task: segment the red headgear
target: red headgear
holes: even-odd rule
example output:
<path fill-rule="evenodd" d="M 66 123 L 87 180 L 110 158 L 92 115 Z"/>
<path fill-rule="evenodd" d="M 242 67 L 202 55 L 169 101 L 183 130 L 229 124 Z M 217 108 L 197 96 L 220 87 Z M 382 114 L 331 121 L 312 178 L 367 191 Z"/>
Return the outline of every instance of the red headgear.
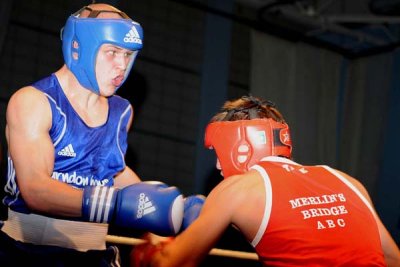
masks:
<path fill-rule="evenodd" d="M 252 166 L 258 163 L 263 157 L 270 156 L 282 156 L 290 158 L 292 147 L 289 129 L 286 123 L 277 122 L 269 118 L 261 118 L 259 119 L 228 121 L 218 121 L 208 124 L 205 134 L 205 146 L 210 149 L 214 148 L 221 165 L 222 171 L 225 178 L 236 174 L 240 174 L 246 172 Z"/>

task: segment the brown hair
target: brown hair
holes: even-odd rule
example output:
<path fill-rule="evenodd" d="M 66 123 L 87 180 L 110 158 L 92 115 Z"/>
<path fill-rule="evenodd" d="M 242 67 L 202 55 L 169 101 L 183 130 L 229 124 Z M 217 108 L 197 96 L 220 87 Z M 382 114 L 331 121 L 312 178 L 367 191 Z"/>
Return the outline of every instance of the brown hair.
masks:
<path fill-rule="evenodd" d="M 268 100 L 264 100 L 260 98 L 252 96 L 241 96 L 243 97 L 234 100 L 226 101 L 223 106 L 220 112 L 215 115 L 211 120 L 211 122 L 218 121 L 228 121 L 245 120 L 249 120 L 257 118 L 271 118 L 278 122 L 285 123 L 284 119 L 280 112 L 276 108 L 274 103 Z"/>
<path fill-rule="evenodd" d="M 105 12 L 107 14 L 114 14 L 115 18 L 122 18 L 129 19 L 129 18 L 125 13 L 114 7 L 110 5 L 102 3 L 96 3 L 86 6 L 82 7 L 81 9 L 74 13 L 75 16 L 79 16 L 81 18 L 96 18 L 98 17 L 101 18 Z"/>

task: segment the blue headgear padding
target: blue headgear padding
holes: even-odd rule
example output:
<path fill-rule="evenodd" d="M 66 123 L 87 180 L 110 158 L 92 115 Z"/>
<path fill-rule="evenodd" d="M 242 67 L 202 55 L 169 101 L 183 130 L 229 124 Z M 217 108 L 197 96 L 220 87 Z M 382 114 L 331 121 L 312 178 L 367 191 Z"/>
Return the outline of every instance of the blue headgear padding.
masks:
<path fill-rule="evenodd" d="M 96 59 L 100 46 L 106 43 L 115 45 L 129 50 L 136 51 L 142 49 L 143 31 L 141 25 L 130 19 L 85 18 L 81 18 L 71 15 L 68 19 L 62 33 L 62 48 L 65 62 L 67 66 L 74 74 L 82 86 L 99 94 L 99 88 L 96 77 L 95 69 Z M 132 55 L 131 61 L 125 72 L 125 77 L 121 85 L 126 79 L 130 71 L 137 54 L 137 52 Z M 76 40 L 76 45 L 73 44 Z"/>

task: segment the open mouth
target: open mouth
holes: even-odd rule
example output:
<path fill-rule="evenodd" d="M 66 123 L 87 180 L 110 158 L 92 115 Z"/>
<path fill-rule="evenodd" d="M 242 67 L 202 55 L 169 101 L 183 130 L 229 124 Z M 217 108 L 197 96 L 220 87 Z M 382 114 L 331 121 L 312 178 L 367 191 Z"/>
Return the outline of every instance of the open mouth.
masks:
<path fill-rule="evenodd" d="M 122 75 L 120 75 L 116 77 L 112 80 L 112 84 L 116 87 L 119 87 L 122 83 L 124 79 L 124 76 Z"/>

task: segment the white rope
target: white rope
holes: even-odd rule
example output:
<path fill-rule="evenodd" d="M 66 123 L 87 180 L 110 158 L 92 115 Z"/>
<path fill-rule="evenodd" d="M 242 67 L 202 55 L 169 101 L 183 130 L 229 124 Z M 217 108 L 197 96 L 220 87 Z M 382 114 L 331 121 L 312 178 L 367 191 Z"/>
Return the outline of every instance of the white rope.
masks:
<path fill-rule="evenodd" d="M 215 248 L 213 248 L 209 253 L 209 255 L 218 256 L 237 258 L 251 260 L 259 260 L 258 255 L 255 253 L 239 251 L 230 250 Z M 111 235 L 107 235 L 106 240 L 107 242 L 116 244 L 133 245 L 137 245 L 142 244 L 148 242 L 148 241 L 141 239 L 129 237 L 117 236 Z"/>

